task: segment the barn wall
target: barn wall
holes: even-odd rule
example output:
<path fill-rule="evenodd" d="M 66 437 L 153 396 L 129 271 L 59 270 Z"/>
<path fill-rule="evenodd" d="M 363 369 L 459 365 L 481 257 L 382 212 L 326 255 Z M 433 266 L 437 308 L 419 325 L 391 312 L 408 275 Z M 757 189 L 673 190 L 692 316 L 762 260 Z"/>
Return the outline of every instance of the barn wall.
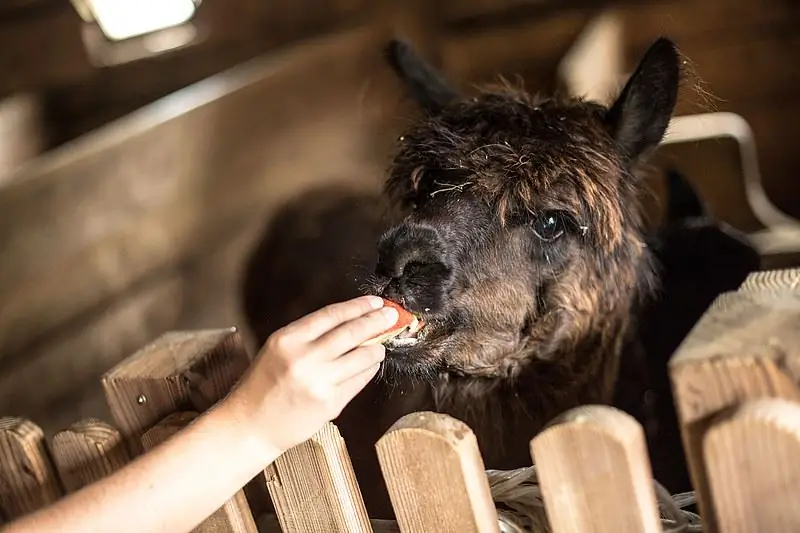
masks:
<path fill-rule="evenodd" d="M 0 246 L 4 257 L 14 257 L 0 266 L 0 412 L 32 416 L 50 429 L 59 426 L 61 406 L 74 419 L 76 402 L 85 394 L 97 399 L 99 375 L 149 340 L 168 329 L 241 325 L 238 295 L 241 267 L 249 247 L 275 209 L 309 188 L 321 185 L 373 190 L 378 187 L 392 128 L 392 109 L 401 109 L 399 87 L 383 66 L 378 44 L 386 34 L 361 28 L 257 60 L 193 86 L 46 155 L 22 170 L 0 193 Z M 90 415 L 99 404 L 87 399 Z M 31 382 L 39 384 L 32 394 Z"/>

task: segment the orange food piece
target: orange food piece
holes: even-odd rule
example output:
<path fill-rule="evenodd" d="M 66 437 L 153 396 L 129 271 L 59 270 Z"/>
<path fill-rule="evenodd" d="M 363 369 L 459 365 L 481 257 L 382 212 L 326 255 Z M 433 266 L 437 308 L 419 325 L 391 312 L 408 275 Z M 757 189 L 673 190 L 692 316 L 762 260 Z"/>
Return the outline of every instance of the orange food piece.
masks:
<path fill-rule="evenodd" d="M 392 307 L 398 311 L 398 319 L 396 323 L 385 330 L 380 334 L 362 344 L 363 345 L 381 344 L 399 335 L 409 327 L 414 324 L 418 323 L 418 319 L 410 312 L 397 303 L 393 301 L 384 298 L 384 307 Z"/>

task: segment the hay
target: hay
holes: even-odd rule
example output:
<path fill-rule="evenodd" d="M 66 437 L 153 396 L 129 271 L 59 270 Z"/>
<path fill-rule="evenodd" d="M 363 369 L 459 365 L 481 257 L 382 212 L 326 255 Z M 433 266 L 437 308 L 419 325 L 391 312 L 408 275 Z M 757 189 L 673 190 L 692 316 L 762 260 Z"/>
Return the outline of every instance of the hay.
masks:
<path fill-rule="evenodd" d="M 551 533 L 536 472 L 535 466 L 510 470 L 486 470 L 493 500 L 497 509 L 501 533 Z M 690 492 L 672 495 L 660 484 L 654 481 L 656 495 L 664 533 L 703 533 L 700 517 L 696 514 L 683 509 L 695 502 L 694 492 Z"/>

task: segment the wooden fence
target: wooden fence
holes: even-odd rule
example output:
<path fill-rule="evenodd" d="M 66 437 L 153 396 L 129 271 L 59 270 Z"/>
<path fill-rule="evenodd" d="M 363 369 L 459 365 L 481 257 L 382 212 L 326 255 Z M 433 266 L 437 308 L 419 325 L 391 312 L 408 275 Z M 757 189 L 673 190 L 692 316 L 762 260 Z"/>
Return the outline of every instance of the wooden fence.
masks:
<path fill-rule="evenodd" d="M 267 489 L 277 514 L 258 516 L 256 493 L 242 490 L 194 531 L 208 532 L 356 533 L 398 531 L 413 533 L 551 531 L 558 533 L 650 533 L 664 531 L 702 531 L 712 533 L 786 533 L 800 530 L 800 387 L 800 269 L 753 273 L 738 290 L 721 296 L 708 310 L 669 363 L 684 441 L 703 524 L 691 526 L 666 520 L 671 501 L 653 481 L 642 427 L 628 415 L 608 406 L 585 406 L 566 412 L 531 441 L 532 467 L 513 472 L 486 471 L 471 428 L 450 416 L 429 412 L 412 413 L 398 420 L 376 444 L 379 459 L 398 521 L 369 520 L 345 445 L 335 425 L 327 424 L 317 435 L 278 458 L 256 482 Z M 109 371 L 102 381 L 116 427 L 99 420 L 82 420 L 47 440 L 35 422 L 11 417 L 0 419 L 0 516 L 8 520 L 30 512 L 115 471 L 136 456 L 168 438 L 227 392 L 251 360 L 236 329 L 167 333 Z M 527 514 L 528 521 L 515 530 L 513 519 Z"/>

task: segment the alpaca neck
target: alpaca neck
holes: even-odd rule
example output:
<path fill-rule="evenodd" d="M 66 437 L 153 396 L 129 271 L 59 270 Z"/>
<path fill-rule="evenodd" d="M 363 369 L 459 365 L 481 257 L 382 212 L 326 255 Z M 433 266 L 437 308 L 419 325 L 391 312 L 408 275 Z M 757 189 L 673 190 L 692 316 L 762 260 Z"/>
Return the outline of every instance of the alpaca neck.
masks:
<path fill-rule="evenodd" d="M 552 419 L 568 409 L 589 403 L 611 404 L 618 368 L 619 355 L 625 331 L 623 327 L 609 324 L 604 330 L 586 338 L 576 347 L 548 361 L 542 361 L 531 357 L 526 365 L 512 378 L 474 377 L 443 373 L 429 385 L 429 397 L 430 409 L 447 414 L 465 422 L 475 433 L 488 468 L 516 468 L 530 463 L 528 442 Z"/>

